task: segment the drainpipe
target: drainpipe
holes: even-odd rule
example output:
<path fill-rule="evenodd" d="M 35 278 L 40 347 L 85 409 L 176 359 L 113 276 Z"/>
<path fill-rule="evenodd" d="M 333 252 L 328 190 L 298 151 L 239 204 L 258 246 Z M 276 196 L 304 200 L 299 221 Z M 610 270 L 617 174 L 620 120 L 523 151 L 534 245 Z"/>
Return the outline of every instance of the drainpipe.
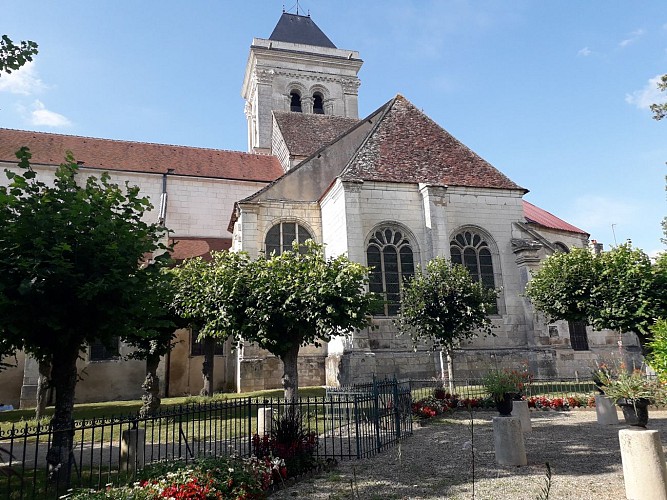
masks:
<path fill-rule="evenodd" d="M 158 224 L 164 226 L 166 221 L 167 207 L 167 176 L 174 173 L 174 169 L 167 169 L 167 172 L 163 174 L 162 181 L 162 189 L 158 214 Z M 171 350 L 166 353 L 165 366 L 164 397 L 169 397 L 170 375 Z"/>

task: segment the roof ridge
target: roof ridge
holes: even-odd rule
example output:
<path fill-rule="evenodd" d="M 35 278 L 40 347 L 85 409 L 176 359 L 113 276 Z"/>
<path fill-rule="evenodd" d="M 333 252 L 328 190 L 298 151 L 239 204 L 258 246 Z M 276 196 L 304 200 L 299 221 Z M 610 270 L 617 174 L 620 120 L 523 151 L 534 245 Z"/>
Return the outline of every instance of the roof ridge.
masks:
<path fill-rule="evenodd" d="M 101 141 L 107 142 L 122 143 L 169 147 L 198 150 L 237 153 L 250 156 L 274 156 L 267 153 L 252 153 L 240 151 L 216 148 L 196 146 L 191 146 L 174 144 L 143 141 L 137 141 L 86 136 L 71 134 L 65 134 L 50 132 L 35 131 L 29 130 L 13 129 L 4 127 L 0 127 L 0 131 L 4 131 L 54 136 Z"/>

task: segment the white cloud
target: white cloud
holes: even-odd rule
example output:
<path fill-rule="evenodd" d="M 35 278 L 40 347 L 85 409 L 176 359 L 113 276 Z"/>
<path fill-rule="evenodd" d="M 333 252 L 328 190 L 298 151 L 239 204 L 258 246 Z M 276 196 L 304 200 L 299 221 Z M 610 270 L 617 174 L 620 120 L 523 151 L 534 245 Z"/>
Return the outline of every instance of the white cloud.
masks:
<path fill-rule="evenodd" d="M 642 36 L 646 33 L 644 29 L 638 29 L 631 33 L 630 32 L 629 38 L 622 40 L 619 44 L 620 47 L 625 47 L 634 43 Z"/>
<path fill-rule="evenodd" d="M 592 52 L 588 47 L 584 47 L 578 51 L 578 55 L 581 56 L 585 57 L 589 56 Z"/>
<path fill-rule="evenodd" d="M 667 102 L 667 95 L 658 89 L 657 85 L 661 80 L 661 75 L 657 75 L 649 80 L 643 89 L 635 91 L 630 94 L 626 94 L 625 101 L 636 106 L 640 109 L 649 109 L 650 105 L 656 103 L 662 103 Z"/>
<path fill-rule="evenodd" d="M 35 126 L 64 127 L 71 125 L 71 121 L 61 114 L 48 110 L 42 102 L 38 100 L 35 100 L 32 105 L 32 110 L 30 113 L 30 123 Z"/>
<path fill-rule="evenodd" d="M 35 68 L 34 62 L 27 62 L 22 68 L 11 73 L 0 76 L 0 91 L 4 91 L 17 94 L 29 95 L 40 91 L 46 88 L 46 86 L 39 77 Z"/>

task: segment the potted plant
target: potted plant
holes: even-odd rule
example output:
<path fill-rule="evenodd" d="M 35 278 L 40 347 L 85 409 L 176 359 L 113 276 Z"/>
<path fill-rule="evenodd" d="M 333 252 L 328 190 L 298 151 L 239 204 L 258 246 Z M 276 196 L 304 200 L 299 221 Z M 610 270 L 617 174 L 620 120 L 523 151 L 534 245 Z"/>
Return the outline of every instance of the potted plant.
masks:
<path fill-rule="evenodd" d="M 501 416 L 510 416 L 512 411 L 512 402 L 515 396 L 523 391 L 525 375 L 521 372 L 506 369 L 500 370 L 495 369 L 489 372 L 482 378 L 482 383 L 486 390 L 492 397 Z"/>
<path fill-rule="evenodd" d="M 658 381 L 647 377 L 639 369 L 630 372 L 622 371 L 616 375 L 611 374 L 608 370 L 597 370 L 595 376 L 600 382 L 605 395 L 622 409 L 626 423 L 632 426 L 645 427 L 648 421 L 648 405 L 665 402 L 665 389 Z"/>

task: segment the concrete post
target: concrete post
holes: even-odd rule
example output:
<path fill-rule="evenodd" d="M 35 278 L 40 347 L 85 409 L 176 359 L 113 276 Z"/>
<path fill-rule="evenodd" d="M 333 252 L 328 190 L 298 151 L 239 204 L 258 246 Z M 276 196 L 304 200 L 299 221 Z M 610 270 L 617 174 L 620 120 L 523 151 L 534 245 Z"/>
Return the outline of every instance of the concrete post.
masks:
<path fill-rule="evenodd" d="M 603 395 L 595 395 L 595 401 L 597 421 L 598 425 L 617 425 L 619 422 L 616 408 L 614 404 L 610 399 Z"/>
<path fill-rule="evenodd" d="M 272 420 L 273 412 L 271 407 L 258 407 L 257 430 L 257 434 L 261 437 L 266 435 L 270 435 L 272 428 Z"/>
<path fill-rule="evenodd" d="M 530 413 L 527 401 L 513 401 L 513 406 L 511 416 L 520 418 L 521 425 L 521 429 L 523 433 L 528 433 L 532 432 L 532 426 L 531 422 Z"/>
<path fill-rule="evenodd" d="M 655 430 L 633 429 L 621 429 L 619 433 L 619 437 L 626 494 L 626 498 L 632 500 L 667 500 L 667 471 L 659 431 Z"/>
<path fill-rule="evenodd" d="M 144 462 L 145 438 L 145 429 L 130 429 L 122 431 L 121 437 L 120 471 L 134 472 L 139 469 L 143 468 Z"/>
<path fill-rule="evenodd" d="M 493 426 L 494 446 L 496 462 L 500 465 L 527 465 L 527 461 L 523 436 L 521 429 L 521 420 L 517 417 L 493 417 Z"/>

